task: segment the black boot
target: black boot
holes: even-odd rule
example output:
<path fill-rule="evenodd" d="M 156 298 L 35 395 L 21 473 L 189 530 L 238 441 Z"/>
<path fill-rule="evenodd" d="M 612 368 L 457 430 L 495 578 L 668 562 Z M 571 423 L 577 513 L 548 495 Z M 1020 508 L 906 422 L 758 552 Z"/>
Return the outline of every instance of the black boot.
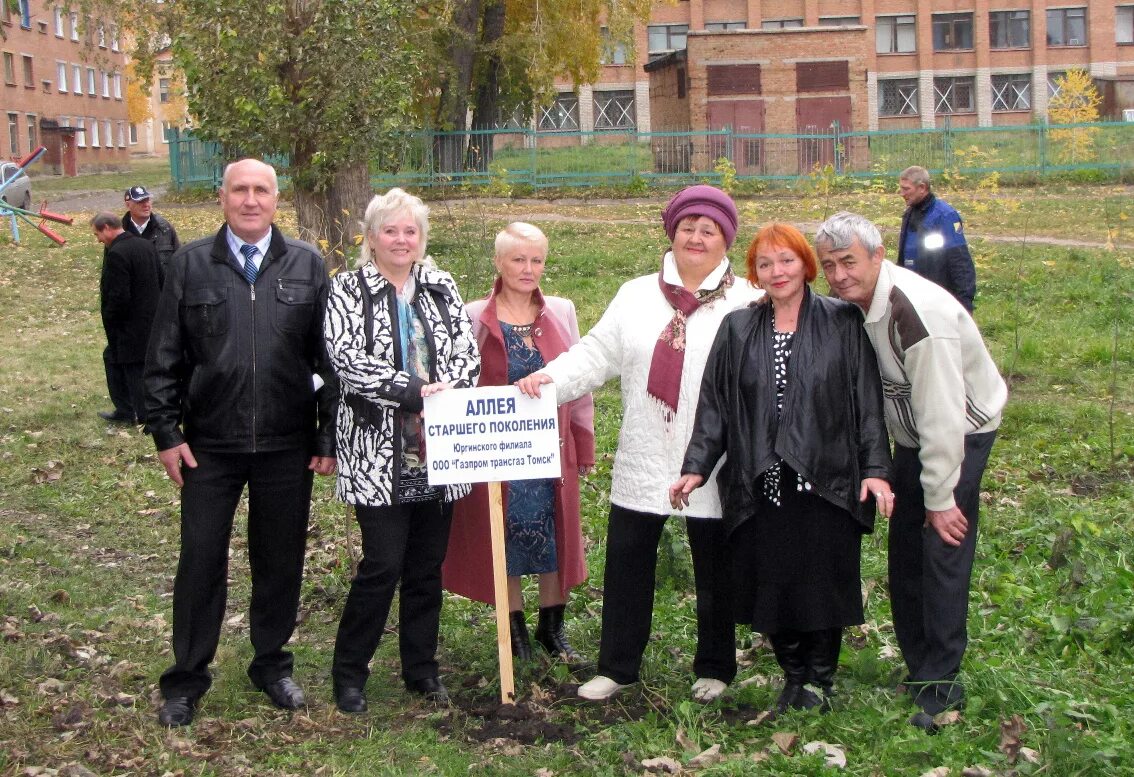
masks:
<path fill-rule="evenodd" d="M 568 642 L 564 629 L 563 620 L 565 605 L 560 604 L 548 607 L 541 607 L 539 611 L 539 618 L 535 635 L 536 642 L 541 646 L 553 657 L 558 657 L 570 666 L 578 666 L 586 663 L 586 659 Z"/>
<path fill-rule="evenodd" d="M 805 687 L 805 694 L 812 698 L 800 699 L 807 708 L 818 707 L 821 713 L 829 712 L 831 708 L 831 699 L 834 695 L 833 685 L 842 643 L 842 628 L 831 628 L 805 633 L 804 638 L 806 649 L 806 660 L 808 671 L 808 687 Z"/>
<path fill-rule="evenodd" d="M 802 635 L 798 632 L 787 631 L 768 635 L 776 658 L 784 673 L 785 683 L 781 693 L 770 712 L 772 720 L 792 709 L 802 709 L 801 696 L 805 691 L 804 684 L 807 680 L 807 667 L 803 650 Z"/>
<path fill-rule="evenodd" d="M 510 623 L 511 649 L 513 658 L 526 661 L 530 661 L 532 657 L 531 647 L 523 610 L 510 611 Z"/>

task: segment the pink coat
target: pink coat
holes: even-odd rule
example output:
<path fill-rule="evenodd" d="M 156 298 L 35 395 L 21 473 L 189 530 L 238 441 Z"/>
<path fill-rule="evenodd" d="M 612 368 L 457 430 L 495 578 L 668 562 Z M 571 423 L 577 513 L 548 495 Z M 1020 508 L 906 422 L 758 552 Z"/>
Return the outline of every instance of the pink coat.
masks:
<path fill-rule="evenodd" d="M 593 399 L 589 394 L 559 407 L 558 419 L 561 450 L 562 476 L 555 488 L 555 531 L 561 593 L 565 596 L 570 589 L 585 580 L 587 575 L 580 519 L 579 467 L 594 466 Z M 475 484 L 472 493 L 456 502 L 447 554 L 442 569 L 444 587 L 454 593 L 491 604 L 495 603 L 492 567 L 487 484 Z M 472 320 L 482 359 L 479 386 L 507 385 L 507 361 L 503 338 L 496 311 L 495 295 L 500 287 L 499 278 L 489 298 L 468 303 L 466 309 Z M 538 290 L 536 296 L 540 309 L 533 328 L 532 339 L 545 362 L 549 362 L 580 339 L 574 305 L 567 299 L 543 296 Z M 506 512 L 507 483 L 502 488 Z"/>

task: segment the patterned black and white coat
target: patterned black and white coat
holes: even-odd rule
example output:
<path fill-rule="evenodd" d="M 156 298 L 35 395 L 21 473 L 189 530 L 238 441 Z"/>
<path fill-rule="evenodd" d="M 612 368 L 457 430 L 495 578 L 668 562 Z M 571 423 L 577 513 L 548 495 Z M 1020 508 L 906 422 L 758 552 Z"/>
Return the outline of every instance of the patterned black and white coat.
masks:
<path fill-rule="evenodd" d="M 422 411 L 421 389 L 425 382 L 398 367 L 402 363 L 395 288 L 371 263 L 360 270 L 373 300 L 373 353 L 367 352 L 363 296 L 358 271 L 342 272 L 333 279 L 323 329 L 331 363 L 342 384 L 337 420 L 337 496 L 345 503 L 368 506 L 385 506 L 397 503 L 397 482 L 402 468 L 401 445 L 402 414 Z M 480 355 L 471 324 L 455 282 L 449 274 L 436 268 L 429 257 L 411 270 L 415 286 L 412 302 L 420 319 L 424 322 L 432 358 L 431 382 L 449 382 L 456 388 L 475 387 L 480 370 Z M 469 484 L 444 486 L 444 501 L 454 501 L 470 492 Z"/>

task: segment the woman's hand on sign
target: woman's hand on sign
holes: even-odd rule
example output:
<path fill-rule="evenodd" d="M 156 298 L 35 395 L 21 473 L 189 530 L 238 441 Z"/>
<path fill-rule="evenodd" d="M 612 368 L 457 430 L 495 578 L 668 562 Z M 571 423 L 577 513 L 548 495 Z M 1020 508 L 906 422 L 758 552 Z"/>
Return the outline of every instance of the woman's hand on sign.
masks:
<path fill-rule="evenodd" d="M 541 372 L 535 372 L 515 382 L 515 386 L 526 396 L 537 398 L 541 397 L 540 386 L 554 382 L 552 378 L 546 374 Z"/>
<path fill-rule="evenodd" d="M 704 481 L 703 476 L 696 474 L 685 474 L 669 487 L 669 495 L 672 508 L 680 510 L 689 505 L 689 496 L 694 490 L 702 485 Z"/>
<path fill-rule="evenodd" d="M 438 383 L 424 384 L 421 389 L 421 396 L 424 398 L 448 389 L 453 386 L 447 382 L 436 382 Z"/>

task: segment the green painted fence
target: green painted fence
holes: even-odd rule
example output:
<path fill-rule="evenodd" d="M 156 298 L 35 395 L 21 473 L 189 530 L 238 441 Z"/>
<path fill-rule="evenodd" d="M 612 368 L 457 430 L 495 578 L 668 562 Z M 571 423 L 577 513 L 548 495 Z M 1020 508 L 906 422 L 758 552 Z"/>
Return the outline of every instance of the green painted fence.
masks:
<path fill-rule="evenodd" d="M 377 190 L 395 185 L 416 188 L 468 186 L 504 193 L 519 185 L 530 188 L 616 186 L 655 182 L 670 183 L 719 179 L 721 160 L 727 160 L 739 179 L 791 180 L 829 166 L 836 174 L 857 177 L 893 177 L 909 165 L 918 164 L 938 173 L 945 171 L 966 175 L 994 172 L 1041 178 L 1068 171 L 1092 170 L 1114 175 L 1134 166 L 1134 122 L 1107 122 L 1069 125 L 1034 125 L 843 132 L 837 127 L 809 134 L 750 134 L 731 131 L 641 133 L 632 130 L 581 132 L 542 132 L 526 129 L 478 130 L 458 133 L 412 132 L 393 139 L 372 164 L 372 182 Z M 199 140 L 190 133 L 173 132 L 169 141 L 172 179 L 176 188 L 218 186 L 224 160 L 234 158 L 214 143 Z M 270 159 L 286 176 L 287 158 Z"/>

